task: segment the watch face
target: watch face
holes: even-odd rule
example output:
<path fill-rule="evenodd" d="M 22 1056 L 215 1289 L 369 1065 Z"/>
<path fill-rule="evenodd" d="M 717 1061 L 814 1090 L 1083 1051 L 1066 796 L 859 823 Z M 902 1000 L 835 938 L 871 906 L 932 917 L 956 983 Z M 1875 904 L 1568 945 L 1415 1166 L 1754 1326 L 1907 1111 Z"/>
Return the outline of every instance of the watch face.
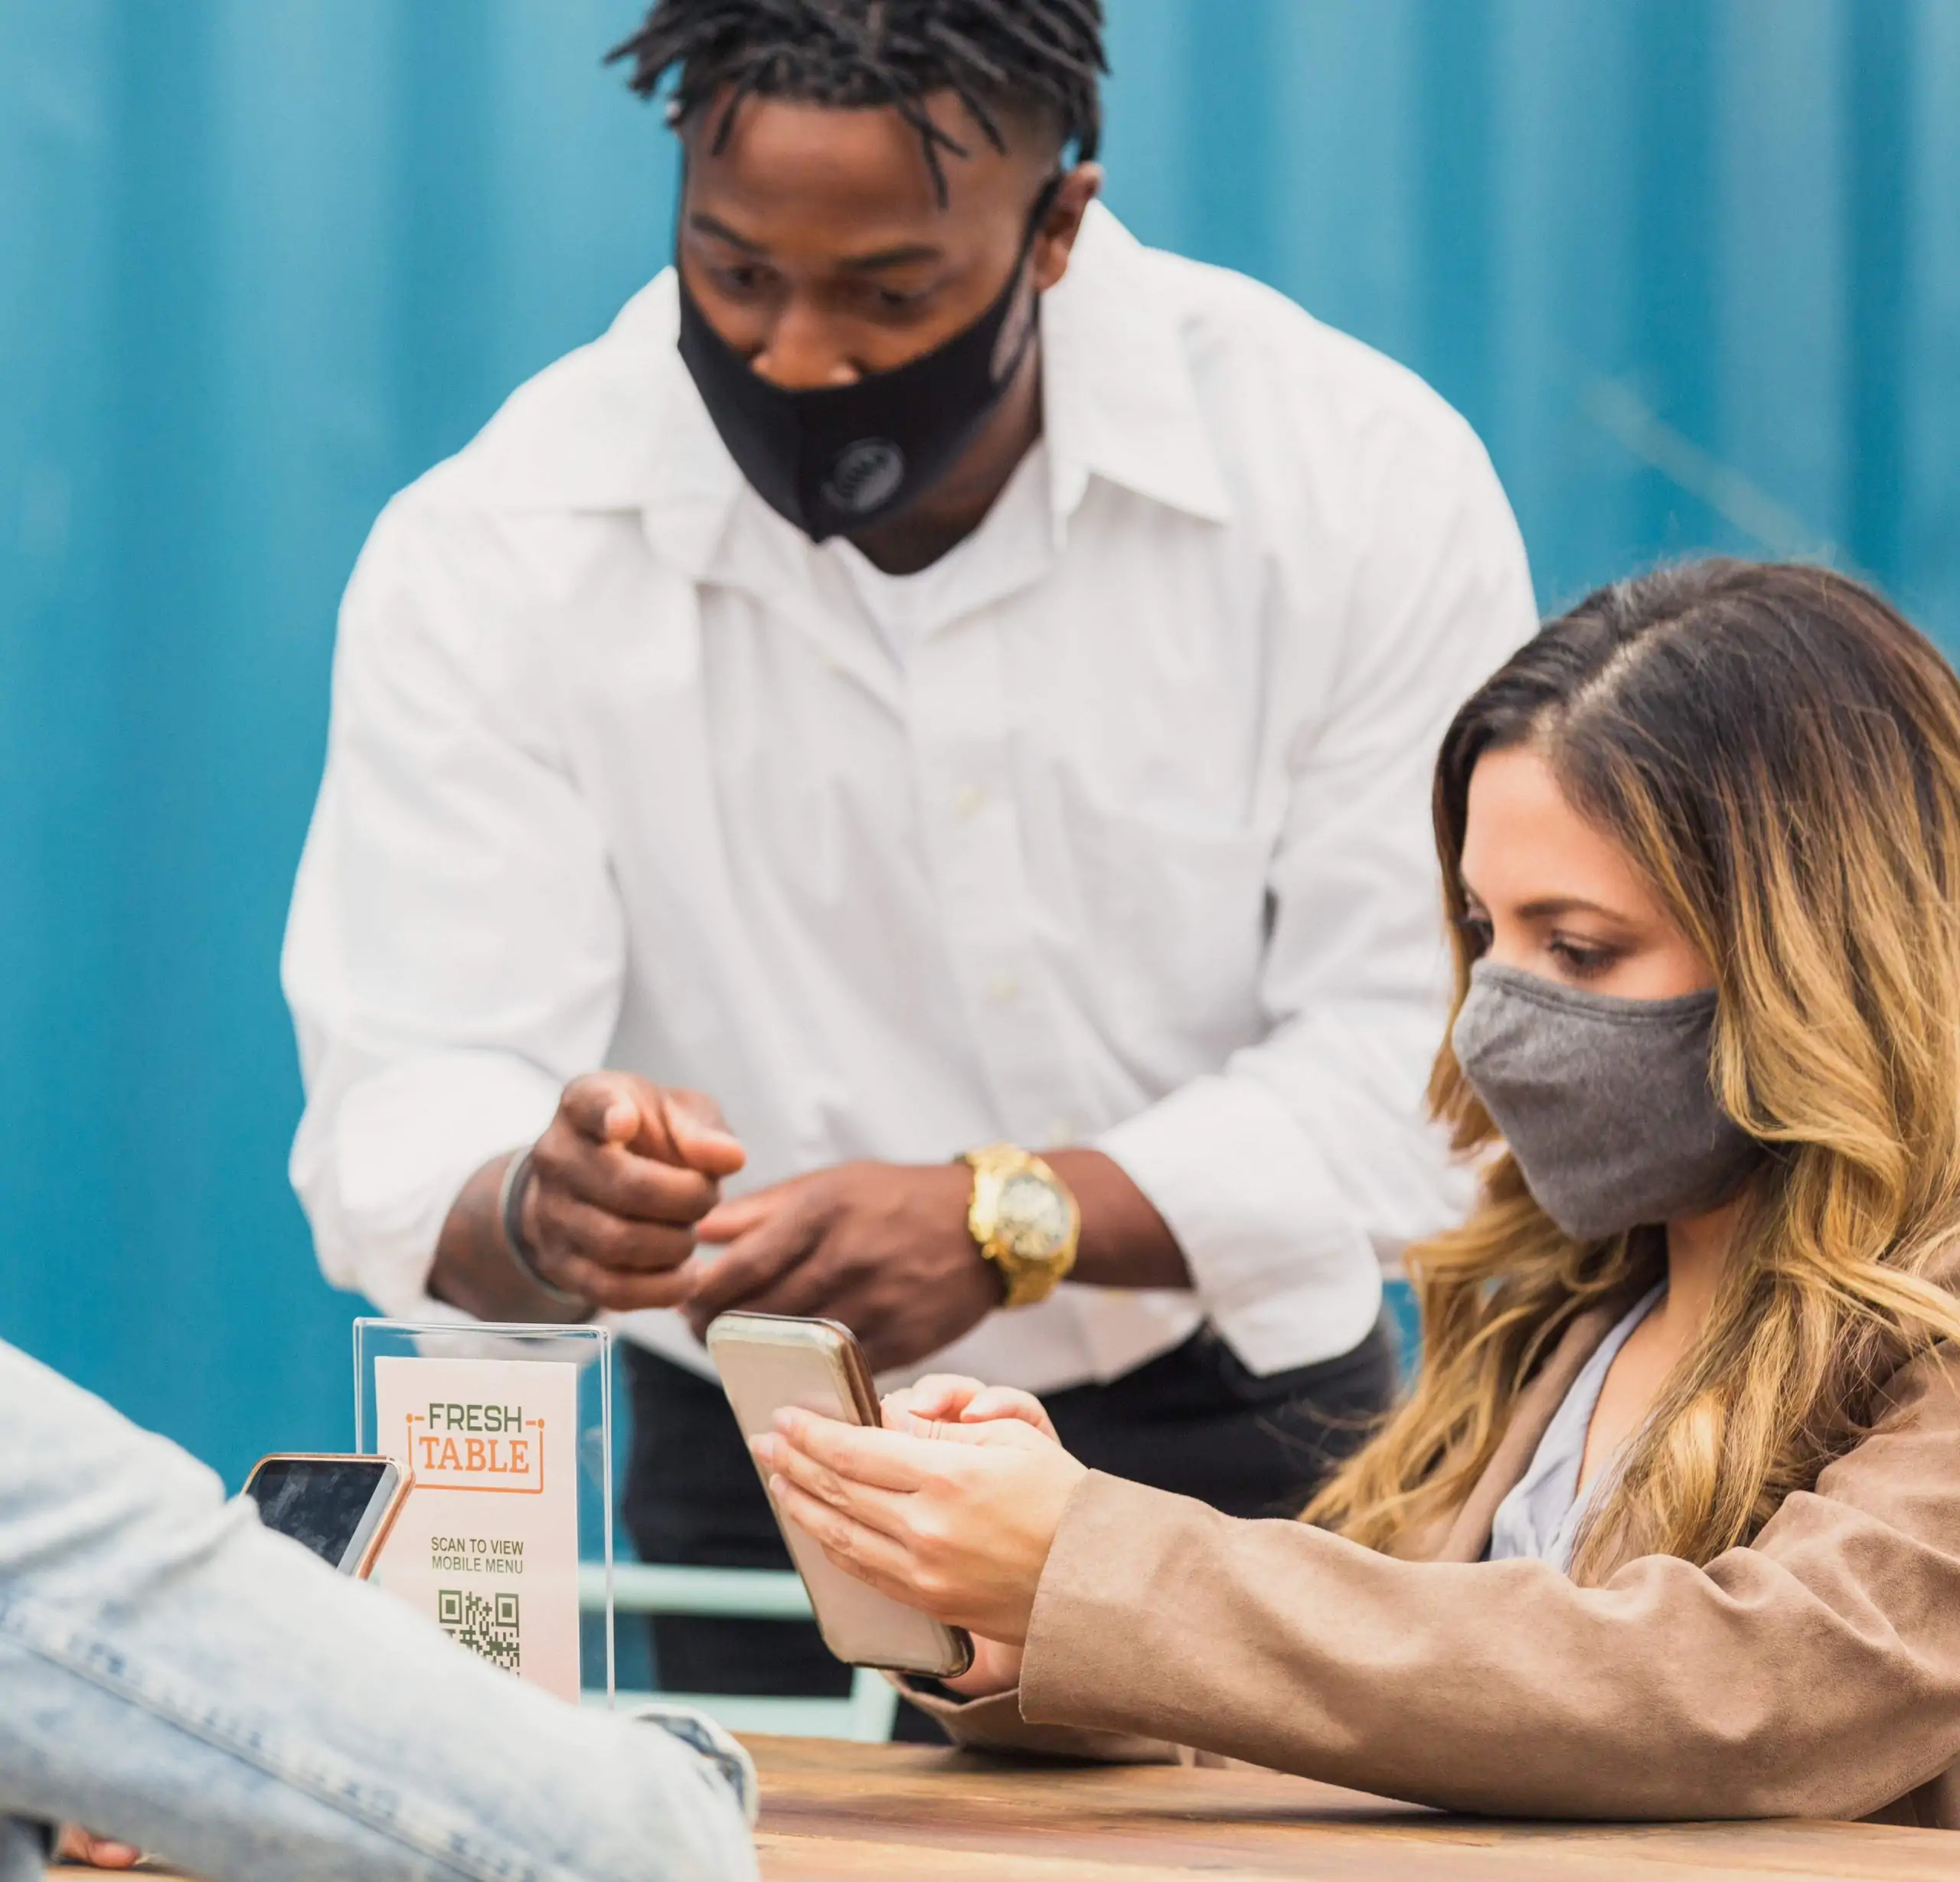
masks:
<path fill-rule="evenodd" d="M 1024 1172 L 1009 1177 L 1001 1188 L 997 1216 L 997 1233 L 1010 1252 L 1022 1259 L 1039 1260 L 1055 1257 L 1067 1243 L 1072 1225 L 1066 1196 L 1059 1188 L 1035 1174 Z"/>

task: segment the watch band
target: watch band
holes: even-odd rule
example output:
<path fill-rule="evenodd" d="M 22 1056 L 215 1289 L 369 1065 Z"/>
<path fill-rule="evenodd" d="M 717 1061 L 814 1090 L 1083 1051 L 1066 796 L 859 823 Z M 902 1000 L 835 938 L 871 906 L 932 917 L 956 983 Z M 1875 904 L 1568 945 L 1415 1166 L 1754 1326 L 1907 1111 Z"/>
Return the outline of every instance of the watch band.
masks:
<path fill-rule="evenodd" d="M 498 1214 L 506 1246 L 516 1266 L 531 1283 L 557 1302 L 590 1309 L 591 1302 L 552 1283 L 537 1270 L 534 1253 L 522 1228 L 522 1207 L 534 1175 L 531 1152 L 528 1148 L 508 1160 L 499 1188 Z"/>

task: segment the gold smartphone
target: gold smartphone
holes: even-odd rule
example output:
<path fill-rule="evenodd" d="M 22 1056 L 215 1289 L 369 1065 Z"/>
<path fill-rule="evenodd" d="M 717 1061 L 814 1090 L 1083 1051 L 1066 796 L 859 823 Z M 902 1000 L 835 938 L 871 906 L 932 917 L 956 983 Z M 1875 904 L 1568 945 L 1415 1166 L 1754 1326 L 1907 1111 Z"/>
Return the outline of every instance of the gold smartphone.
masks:
<path fill-rule="evenodd" d="M 790 1405 L 854 1424 L 876 1427 L 883 1422 L 870 1371 L 858 1345 L 847 1327 L 827 1320 L 733 1312 L 721 1315 L 709 1326 L 706 1341 L 744 1437 L 752 1439 L 773 1430 L 776 1412 Z M 944 1678 L 963 1672 L 972 1664 L 971 1637 L 868 1586 L 831 1562 L 816 1542 L 776 1510 L 776 1520 L 807 1590 L 824 1644 L 847 1664 Z"/>
<path fill-rule="evenodd" d="M 260 1460 L 244 1485 L 244 1493 L 253 1500 L 265 1526 L 299 1541 L 340 1571 L 361 1580 L 368 1577 L 413 1484 L 407 1467 L 386 1456 L 274 1453 Z"/>

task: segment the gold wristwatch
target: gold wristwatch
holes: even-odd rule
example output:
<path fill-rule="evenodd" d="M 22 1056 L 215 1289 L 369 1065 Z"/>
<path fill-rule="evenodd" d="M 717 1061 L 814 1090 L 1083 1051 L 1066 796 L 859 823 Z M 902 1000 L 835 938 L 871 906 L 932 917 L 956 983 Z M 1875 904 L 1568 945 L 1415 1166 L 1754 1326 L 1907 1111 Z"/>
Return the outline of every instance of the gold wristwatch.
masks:
<path fill-rule="evenodd" d="M 999 1269 L 1004 1285 L 1004 1305 L 1011 1308 L 1031 1305 L 1046 1299 L 1074 1266 L 1080 1237 L 1080 1210 L 1072 1191 L 1044 1160 L 1009 1143 L 998 1143 L 964 1154 L 974 1174 L 967 1225 L 982 1254 Z"/>

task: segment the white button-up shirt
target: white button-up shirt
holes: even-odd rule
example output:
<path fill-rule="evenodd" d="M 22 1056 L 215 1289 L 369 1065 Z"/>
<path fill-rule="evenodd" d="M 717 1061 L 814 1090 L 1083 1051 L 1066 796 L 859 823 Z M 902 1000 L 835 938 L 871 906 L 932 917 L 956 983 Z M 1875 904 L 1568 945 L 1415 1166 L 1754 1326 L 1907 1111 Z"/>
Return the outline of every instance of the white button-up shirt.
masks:
<path fill-rule="evenodd" d="M 1121 1374 L 1210 1322 L 1259 1374 L 1348 1351 L 1377 1314 L 1380 1258 L 1452 1217 L 1463 1198 L 1421 1099 L 1442 1024 L 1445 955 L 1427 805 L 1432 760 L 1452 711 L 1534 625 L 1524 551 L 1498 482 L 1469 428 L 1413 376 L 1247 279 L 1144 248 L 1099 207 L 1040 312 L 1045 435 L 976 533 L 921 575 L 881 577 L 843 543 L 815 547 L 746 488 L 678 359 L 671 271 L 634 297 L 606 334 L 530 381 L 471 445 L 391 502 L 363 552 L 342 609 L 325 778 L 299 874 L 283 960 L 309 1093 L 292 1167 L 327 1276 L 398 1314 L 419 1313 L 439 1224 L 473 1170 L 542 1132 L 568 1079 L 604 1065 L 712 1093 L 750 1153 L 733 1191 L 852 1158 L 936 1162 L 985 1141 L 1099 1145 L 1161 1211 L 1189 1261 L 1192 1292 L 1064 1288 L 1043 1305 L 991 1317 L 935 1362 L 1040 1390 Z M 626 1315 L 627 1334 L 705 1372 L 707 1358 L 676 1315 Z"/>

